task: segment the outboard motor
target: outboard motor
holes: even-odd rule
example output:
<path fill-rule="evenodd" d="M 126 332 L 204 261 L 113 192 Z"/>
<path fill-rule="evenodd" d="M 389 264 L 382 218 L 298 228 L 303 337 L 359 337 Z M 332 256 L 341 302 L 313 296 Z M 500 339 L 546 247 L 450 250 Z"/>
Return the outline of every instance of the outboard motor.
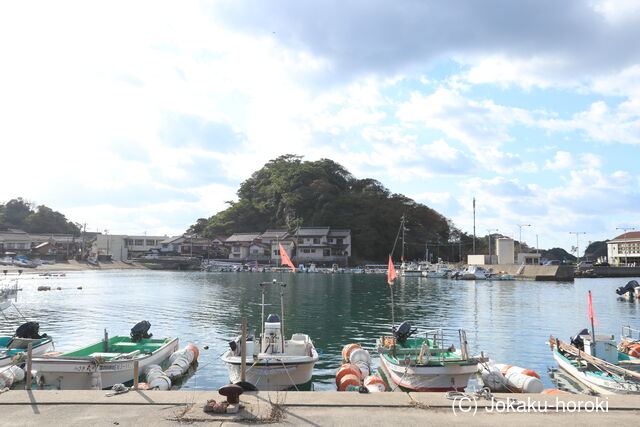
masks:
<path fill-rule="evenodd" d="M 275 314 L 269 314 L 265 322 L 264 329 L 264 335 L 262 341 L 262 353 L 281 353 L 281 325 L 279 316 Z"/>
<path fill-rule="evenodd" d="M 584 350 L 584 343 L 582 337 L 581 339 L 581 335 L 589 335 L 589 332 L 586 328 L 580 331 L 580 332 L 570 339 L 571 345 L 572 345 L 580 350 Z"/>
<path fill-rule="evenodd" d="M 144 339 L 152 338 L 150 337 L 154 336 L 148 332 L 151 326 L 150 322 L 145 320 L 136 324 L 131 330 L 130 337 L 133 342 L 140 342 Z"/>
<path fill-rule="evenodd" d="M 634 292 L 635 288 L 640 287 L 640 284 L 635 280 L 630 280 L 624 287 L 620 287 L 616 289 L 616 293 L 619 295 L 623 295 L 630 292 Z"/>
<path fill-rule="evenodd" d="M 38 339 L 45 338 L 48 336 L 45 334 L 39 335 L 39 322 L 30 321 L 25 323 L 18 327 L 15 333 L 15 337 L 19 338 L 34 339 Z"/>
<path fill-rule="evenodd" d="M 410 323 L 404 320 L 399 326 L 393 333 L 398 343 L 402 344 L 413 334 L 418 330 L 416 329 L 412 329 Z"/>

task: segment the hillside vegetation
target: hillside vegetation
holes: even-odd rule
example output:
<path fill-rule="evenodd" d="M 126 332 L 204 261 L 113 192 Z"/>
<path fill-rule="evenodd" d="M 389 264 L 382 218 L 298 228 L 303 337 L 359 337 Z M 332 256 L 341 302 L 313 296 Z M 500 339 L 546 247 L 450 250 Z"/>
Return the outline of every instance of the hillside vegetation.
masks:
<path fill-rule="evenodd" d="M 407 236 L 406 259 L 424 259 L 426 244 L 431 245 L 430 250 L 459 256 L 458 244 L 454 246 L 452 241 L 462 237 L 465 250 L 468 245 L 468 236 L 462 234 L 440 213 L 403 195 L 392 193 L 379 182 L 373 179 L 357 179 L 343 167 L 332 160 L 304 161 L 300 156 L 284 155 L 269 162 L 240 185 L 237 202 L 228 202 L 228 208 L 206 219 L 201 217 L 188 231 L 209 236 L 228 235 L 238 232 L 262 231 L 276 228 L 287 229 L 293 232 L 300 226 L 326 226 L 351 229 L 355 262 L 384 262 L 391 250 L 399 228 L 401 216 L 405 213 L 407 220 Z M 393 258 L 399 258 L 401 249 L 398 245 Z"/>

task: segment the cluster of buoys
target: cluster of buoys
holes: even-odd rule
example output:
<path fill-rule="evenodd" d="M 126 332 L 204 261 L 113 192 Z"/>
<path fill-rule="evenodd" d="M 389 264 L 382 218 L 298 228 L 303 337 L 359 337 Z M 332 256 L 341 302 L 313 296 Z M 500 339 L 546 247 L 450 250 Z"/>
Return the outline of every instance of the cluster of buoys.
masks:
<path fill-rule="evenodd" d="M 1 371 L 0 372 L 0 389 L 6 388 L 10 388 L 15 383 L 22 381 L 25 377 L 25 373 L 23 369 L 16 365 L 12 365 Z"/>
<path fill-rule="evenodd" d="M 381 378 L 371 375 L 371 358 L 369 352 L 357 344 L 349 344 L 344 346 L 342 353 L 342 361 L 343 363 L 336 373 L 336 385 L 339 391 L 354 391 L 359 390 L 363 386 L 370 392 L 381 392 L 386 390 L 386 385 Z"/>
<path fill-rule="evenodd" d="M 640 358 L 640 343 L 630 342 L 621 342 L 623 343 L 619 344 L 617 349 L 622 353 L 623 353 L 635 358 Z"/>
<path fill-rule="evenodd" d="M 541 380 L 538 374 L 532 370 L 525 369 L 514 365 L 498 364 L 490 364 L 488 365 L 481 365 L 481 376 L 483 384 L 492 391 L 500 392 L 501 391 L 509 391 L 521 393 L 541 393 L 544 388 Z"/>
<path fill-rule="evenodd" d="M 196 362 L 199 354 L 197 347 L 193 345 L 189 345 L 184 348 L 173 353 L 169 358 L 171 364 L 164 372 L 159 365 L 149 365 L 145 371 L 146 382 L 137 384 L 139 389 L 146 389 L 169 390 L 174 380 L 184 375 L 192 364 Z"/>

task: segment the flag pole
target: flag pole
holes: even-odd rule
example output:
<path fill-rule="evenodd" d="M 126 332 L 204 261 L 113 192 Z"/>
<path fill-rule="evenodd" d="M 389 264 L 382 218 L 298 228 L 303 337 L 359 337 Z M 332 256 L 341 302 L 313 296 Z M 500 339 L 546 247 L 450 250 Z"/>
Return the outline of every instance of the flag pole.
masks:
<path fill-rule="evenodd" d="M 589 310 L 589 314 L 591 325 L 591 331 L 592 341 L 593 345 L 592 356 L 597 357 L 596 354 L 596 339 L 594 323 L 594 318 L 592 304 L 592 297 L 590 289 L 588 292 Z"/>

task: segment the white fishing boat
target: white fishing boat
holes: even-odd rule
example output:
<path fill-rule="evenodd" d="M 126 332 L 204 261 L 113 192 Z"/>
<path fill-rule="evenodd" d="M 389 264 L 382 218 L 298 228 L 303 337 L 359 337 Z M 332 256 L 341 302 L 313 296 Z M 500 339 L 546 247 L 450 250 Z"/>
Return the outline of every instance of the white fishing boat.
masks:
<path fill-rule="evenodd" d="M 0 368 L 14 364 L 18 364 L 26 360 L 29 344 L 31 344 L 32 352 L 32 356 L 39 356 L 50 352 L 53 348 L 53 339 L 45 334 L 39 335 L 39 324 L 36 322 L 27 322 L 18 327 L 14 336 L 0 336 Z"/>
<path fill-rule="evenodd" d="M 613 336 L 607 336 L 597 335 L 594 341 L 590 335 L 579 335 L 583 347 L 565 343 L 551 336 L 549 343 L 554 358 L 561 369 L 588 388 L 600 394 L 640 394 L 640 373 L 635 372 L 622 365 L 627 362 L 634 362 L 633 358 L 618 351 L 613 340 Z M 575 337 L 571 344 L 576 344 Z M 640 359 L 634 360 L 640 362 Z"/>
<path fill-rule="evenodd" d="M 630 280 L 624 287 L 620 287 L 616 289 L 616 293 L 624 298 L 632 299 L 636 299 L 640 298 L 640 284 L 635 280 Z"/>
<path fill-rule="evenodd" d="M 262 304 L 261 319 L 264 319 L 265 295 L 267 286 L 271 285 L 280 286 L 281 311 L 282 319 L 274 314 L 268 315 L 264 323 L 261 335 L 258 339 L 252 336 L 247 337 L 244 361 L 246 367 L 244 381 L 253 385 L 259 390 L 282 390 L 293 389 L 297 390 L 310 388 L 314 365 L 318 361 L 319 356 L 309 336 L 301 333 L 294 333 L 289 341 L 284 339 L 284 301 L 283 297 L 286 283 L 274 282 L 264 282 L 259 284 L 262 294 Z M 230 380 L 233 384 L 242 381 L 243 361 L 241 335 L 234 340 L 230 342 L 230 348 L 223 354 L 222 359 L 228 369 Z"/>
<path fill-rule="evenodd" d="M 461 277 L 459 277 L 463 280 L 485 280 L 490 273 L 489 271 L 480 266 L 475 265 L 471 265 L 461 272 Z"/>
<path fill-rule="evenodd" d="M 105 338 L 100 342 L 72 352 L 64 353 L 50 357 L 37 357 L 32 360 L 32 370 L 35 371 L 34 381 L 39 388 L 50 388 L 64 390 L 101 389 L 109 389 L 116 384 L 125 384 L 133 382 L 134 368 L 134 362 L 138 362 L 140 376 L 148 365 L 160 365 L 173 353 L 178 350 L 178 338 L 152 339 L 148 333 L 149 322 L 141 322 L 132 329 L 130 337 L 124 336 L 116 336 L 109 338 L 105 332 Z"/>
<path fill-rule="evenodd" d="M 403 277 L 423 277 L 423 272 L 427 270 L 422 264 L 418 263 L 410 263 L 402 262 L 399 271 L 399 275 Z"/>
<path fill-rule="evenodd" d="M 452 271 L 446 264 L 442 263 L 438 263 L 431 268 L 427 270 L 422 272 L 423 276 L 430 278 L 447 278 Z"/>
<path fill-rule="evenodd" d="M 468 355 L 466 332 L 461 329 L 456 330 L 444 329 L 431 330 L 417 333 L 407 322 L 403 322 L 394 333 L 393 337 L 381 337 L 377 344 L 377 348 L 384 373 L 390 383 L 406 391 L 429 392 L 454 391 L 462 391 L 467 387 L 470 377 L 476 374 L 478 367 L 478 359 Z"/>

